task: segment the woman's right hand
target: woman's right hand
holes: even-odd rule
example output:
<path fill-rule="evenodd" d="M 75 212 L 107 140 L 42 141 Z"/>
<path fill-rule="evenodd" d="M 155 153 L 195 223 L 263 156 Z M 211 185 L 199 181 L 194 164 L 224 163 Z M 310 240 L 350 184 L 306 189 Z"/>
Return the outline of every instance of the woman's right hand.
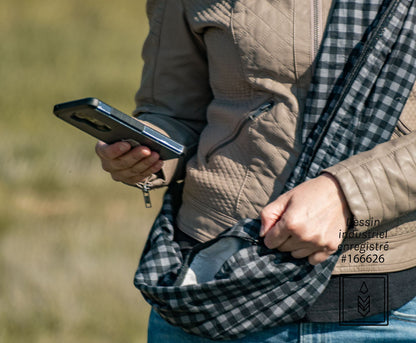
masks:
<path fill-rule="evenodd" d="M 101 161 L 103 169 L 111 174 L 111 177 L 116 181 L 123 182 L 127 184 L 134 185 L 139 182 L 143 182 L 149 176 L 159 171 L 163 167 L 163 162 L 160 158 L 158 153 L 152 151 L 148 148 L 144 146 L 140 146 L 133 148 L 131 146 L 128 142 L 119 142 L 109 145 L 99 140 L 96 145 L 95 150 Z"/>

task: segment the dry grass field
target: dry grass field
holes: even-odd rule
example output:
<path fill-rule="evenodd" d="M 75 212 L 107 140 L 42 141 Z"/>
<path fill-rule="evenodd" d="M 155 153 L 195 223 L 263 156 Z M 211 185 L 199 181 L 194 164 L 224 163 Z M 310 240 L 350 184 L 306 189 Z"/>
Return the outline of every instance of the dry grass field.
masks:
<path fill-rule="evenodd" d="M 94 0 L 2 0 L 0 4 L 0 119 L 0 342 L 65 343 L 145 342 L 147 319 L 149 308 L 133 285 L 133 276 L 148 231 L 160 204 L 160 191 L 153 194 L 154 206 L 150 211 L 144 208 L 141 191 L 115 182 L 102 170 L 94 151 L 95 140 L 55 118 L 51 111 L 55 103 L 88 96 L 95 96 L 129 114 L 134 108 L 133 96 L 139 84 L 142 64 L 140 54 L 147 30 L 147 21 L 145 15 L 145 0 L 120 0 L 115 2 Z"/>

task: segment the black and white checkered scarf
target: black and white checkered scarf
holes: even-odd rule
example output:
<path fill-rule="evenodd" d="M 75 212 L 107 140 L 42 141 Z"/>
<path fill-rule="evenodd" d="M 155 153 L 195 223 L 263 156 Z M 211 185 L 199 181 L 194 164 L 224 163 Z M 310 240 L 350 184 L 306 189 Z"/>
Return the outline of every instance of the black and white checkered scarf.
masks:
<path fill-rule="evenodd" d="M 313 266 L 304 259 L 293 259 L 290 254 L 266 249 L 258 235 L 260 224 L 258 220 L 244 219 L 214 240 L 200 245 L 184 260 L 178 244 L 174 240 L 175 202 L 168 190 L 161 211 L 152 228 L 137 271 L 134 282 L 145 298 L 160 315 L 170 323 L 181 327 L 187 332 L 213 339 L 231 339 L 278 325 L 301 319 L 309 308 L 326 287 L 338 258 L 336 253 L 319 265 Z M 416 73 L 416 42 L 415 35 L 416 11 L 415 0 L 369 0 L 365 1 L 337 0 L 334 5 L 317 63 L 304 115 L 304 150 L 286 186 L 287 191 L 306 179 L 316 177 L 321 170 L 355 154 L 369 149 L 389 139 L 414 82 Z"/>
<path fill-rule="evenodd" d="M 410 0 L 396 1 L 383 1 L 380 9 L 380 0 L 364 1 L 344 1 L 340 0 L 335 2 L 335 6 L 320 53 L 310 91 L 305 108 L 303 132 L 304 149 L 291 177 L 285 186 L 286 191 L 306 180 L 317 176 L 320 171 L 358 153 L 368 150 L 390 138 L 399 117 L 415 81 L 415 59 L 416 41 L 415 2 Z"/>

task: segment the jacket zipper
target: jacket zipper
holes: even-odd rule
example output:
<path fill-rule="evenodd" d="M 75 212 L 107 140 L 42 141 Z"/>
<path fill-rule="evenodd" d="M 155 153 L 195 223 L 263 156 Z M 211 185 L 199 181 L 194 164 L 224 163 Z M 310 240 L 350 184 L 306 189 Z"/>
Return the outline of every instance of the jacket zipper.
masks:
<path fill-rule="evenodd" d="M 256 109 L 249 112 L 238 124 L 231 135 L 223 140 L 208 151 L 205 158 L 207 164 L 209 161 L 211 156 L 220 149 L 227 145 L 231 143 L 238 137 L 241 132 L 243 128 L 248 122 L 253 121 L 261 115 L 269 111 L 274 105 L 274 101 L 270 100 L 262 105 Z"/>
<path fill-rule="evenodd" d="M 412 131 L 399 119 L 396 126 L 395 131 L 399 136 L 403 136 L 407 135 Z"/>
<path fill-rule="evenodd" d="M 321 21 L 320 19 L 321 13 L 320 9 L 321 7 L 320 0 L 311 0 L 313 1 L 312 6 L 312 13 L 313 19 L 312 17 L 313 31 L 312 33 L 313 37 L 313 42 L 312 40 L 313 47 L 312 52 L 313 50 L 313 54 L 314 60 L 318 53 L 320 39 L 321 29 L 321 24 L 320 26 Z"/>
<path fill-rule="evenodd" d="M 142 190 L 145 206 L 147 208 L 151 208 L 152 206 L 150 195 L 151 184 L 149 180 L 150 177 L 148 177 L 144 182 L 140 182 L 136 184 L 137 187 Z"/>

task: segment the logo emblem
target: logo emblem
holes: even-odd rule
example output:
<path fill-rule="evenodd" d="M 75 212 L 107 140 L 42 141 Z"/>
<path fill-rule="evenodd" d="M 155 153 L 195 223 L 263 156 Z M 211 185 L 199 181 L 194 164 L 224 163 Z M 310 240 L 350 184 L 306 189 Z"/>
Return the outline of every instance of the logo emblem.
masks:
<path fill-rule="evenodd" d="M 340 283 L 339 324 L 345 326 L 369 325 L 370 326 L 387 326 L 389 321 L 388 314 L 388 274 L 367 274 L 365 275 L 340 275 Z"/>
<path fill-rule="evenodd" d="M 357 307 L 358 311 L 361 315 L 363 317 L 367 316 L 370 312 L 370 297 L 366 283 L 364 280 L 360 288 L 359 294 L 357 300 Z"/>

